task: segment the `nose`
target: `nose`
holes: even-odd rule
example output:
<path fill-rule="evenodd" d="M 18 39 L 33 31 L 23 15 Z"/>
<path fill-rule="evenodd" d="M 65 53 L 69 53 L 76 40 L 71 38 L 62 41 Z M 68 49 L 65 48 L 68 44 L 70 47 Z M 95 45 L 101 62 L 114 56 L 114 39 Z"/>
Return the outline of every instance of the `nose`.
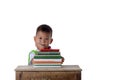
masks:
<path fill-rule="evenodd" d="M 45 43 L 45 40 L 43 39 L 40 41 L 43 43 Z"/>

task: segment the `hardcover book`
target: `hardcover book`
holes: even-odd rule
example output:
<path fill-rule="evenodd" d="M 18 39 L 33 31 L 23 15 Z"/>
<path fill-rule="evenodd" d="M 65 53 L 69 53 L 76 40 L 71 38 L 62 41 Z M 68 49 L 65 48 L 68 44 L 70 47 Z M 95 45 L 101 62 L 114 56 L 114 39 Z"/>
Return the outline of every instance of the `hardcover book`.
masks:
<path fill-rule="evenodd" d="M 42 49 L 41 52 L 59 52 L 59 49 Z"/>
<path fill-rule="evenodd" d="M 33 61 L 38 62 L 62 62 L 62 59 L 33 59 Z"/>
<path fill-rule="evenodd" d="M 38 52 L 38 55 L 60 55 L 60 52 Z"/>
<path fill-rule="evenodd" d="M 61 59 L 63 57 L 59 55 L 36 55 L 35 54 L 34 59 Z"/>

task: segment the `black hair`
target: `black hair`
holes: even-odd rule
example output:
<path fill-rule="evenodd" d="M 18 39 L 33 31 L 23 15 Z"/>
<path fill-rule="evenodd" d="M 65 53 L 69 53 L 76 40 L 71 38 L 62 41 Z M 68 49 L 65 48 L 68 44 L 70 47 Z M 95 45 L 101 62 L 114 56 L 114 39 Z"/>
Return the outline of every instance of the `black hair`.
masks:
<path fill-rule="evenodd" d="M 36 35 L 39 31 L 45 32 L 51 34 L 52 37 L 52 29 L 49 25 L 45 24 L 43 24 L 39 26 L 38 27 L 36 31 Z"/>

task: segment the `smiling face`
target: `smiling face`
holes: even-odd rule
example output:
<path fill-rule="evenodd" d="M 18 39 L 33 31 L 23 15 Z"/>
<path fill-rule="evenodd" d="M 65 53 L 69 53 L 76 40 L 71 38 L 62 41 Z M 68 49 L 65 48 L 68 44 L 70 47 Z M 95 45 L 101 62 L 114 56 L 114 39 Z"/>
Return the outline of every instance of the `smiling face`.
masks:
<path fill-rule="evenodd" d="M 40 31 L 38 32 L 37 32 L 36 36 L 34 38 L 35 44 L 38 50 L 45 49 L 45 48 L 49 48 L 49 44 L 51 44 L 53 40 L 51 36 L 51 34 L 41 31 Z"/>

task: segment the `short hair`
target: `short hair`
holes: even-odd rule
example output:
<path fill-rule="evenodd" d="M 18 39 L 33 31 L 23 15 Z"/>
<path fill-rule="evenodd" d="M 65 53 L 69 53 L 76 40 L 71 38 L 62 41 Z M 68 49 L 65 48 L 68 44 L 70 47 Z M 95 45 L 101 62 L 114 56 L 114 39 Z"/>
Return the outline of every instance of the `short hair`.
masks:
<path fill-rule="evenodd" d="M 51 38 L 52 36 L 52 29 L 49 25 L 45 24 L 41 24 L 43 25 L 38 26 L 36 31 L 36 35 L 39 31 L 45 32 L 51 34 Z"/>

